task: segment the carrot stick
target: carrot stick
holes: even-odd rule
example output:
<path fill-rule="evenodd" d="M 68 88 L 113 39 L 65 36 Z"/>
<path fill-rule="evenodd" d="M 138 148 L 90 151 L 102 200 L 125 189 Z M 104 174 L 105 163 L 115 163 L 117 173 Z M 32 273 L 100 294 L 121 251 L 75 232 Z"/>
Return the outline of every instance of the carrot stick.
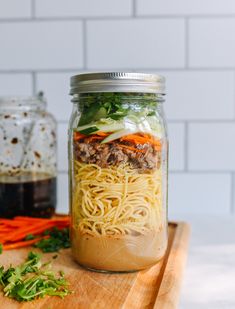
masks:
<path fill-rule="evenodd" d="M 32 223 L 30 222 L 47 222 L 45 223 L 50 222 L 66 222 L 70 220 L 70 217 L 68 216 L 64 217 L 52 218 L 49 219 L 45 218 L 29 217 L 24 217 L 18 216 L 14 218 L 14 221 L 28 222 Z"/>
<path fill-rule="evenodd" d="M 43 236 L 45 237 L 41 237 L 26 241 L 21 241 L 10 244 L 3 245 L 3 250 L 8 250 L 15 249 L 23 247 L 29 246 L 41 240 L 41 239 L 45 239 L 49 237 L 50 236 Z"/>
<path fill-rule="evenodd" d="M 94 141 L 98 140 L 101 141 L 105 138 L 100 136 L 95 136 L 91 135 L 93 136 L 88 137 L 86 141 L 87 141 L 88 143 L 93 141 L 96 140 Z"/>
<path fill-rule="evenodd" d="M 18 216 L 13 219 L 0 218 L 0 243 L 7 247 L 11 245 L 11 248 L 15 244 L 22 243 L 24 246 L 31 243 L 23 241 L 23 239 L 29 234 L 38 235 L 42 234 L 46 230 L 56 227 L 60 229 L 64 228 L 69 227 L 70 223 L 70 217 L 68 216 L 49 219 L 45 218 L 36 218 L 28 217 Z M 29 240 L 32 242 L 33 240 Z M 36 239 L 39 240 L 39 238 Z M 21 246 L 21 244 L 18 245 Z"/>
<path fill-rule="evenodd" d="M 74 136 L 73 137 L 74 141 L 77 141 L 87 136 L 83 134 L 82 134 L 79 132 L 74 132 Z"/>
<path fill-rule="evenodd" d="M 28 221 L 30 222 L 35 221 L 40 221 L 42 222 L 49 221 L 52 219 L 44 218 L 35 217 L 21 216 L 18 216 L 14 217 L 13 221 L 18 222 L 18 221 L 20 222 L 25 221 L 23 222 Z"/>
<path fill-rule="evenodd" d="M 122 136 L 121 140 L 129 140 L 133 141 L 137 143 L 143 143 L 141 144 L 152 142 L 152 140 L 148 138 L 146 138 L 136 135 L 128 135 L 123 137 Z"/>
<path fill-rule="evenodd" d="M 121 138 L 120 137 L 120 141 L 128 141 L 137 144 L 149 144 L 153 145 L 156 151 L 161 151 L 161 143 L 160 141 L 155 139 L 151 134 L 143 133 L 139 133 L 135 134 L 130 134 Z M 77 141 L 83 138 L 87 137 L 87 141 L 88 143 L 93 141 L 96 140 L 102 140 L 110 134 L 110 132 L 103 132 L 101 131 L 94 134 L 93 134 L 88 137 L 86 135 L 82 134 L 79 132 L 74 132 L 74 140 Z M 134 150 L 134 149 L 129 148 L 130 150 Z M 136 151 L 140 151 L 138 150 L 136 150 Z"/>
<path fill-rule="evenodd" d="M 103 137 L 106 137 L 111 134 L 107 132 L 108 133 L 100 131 L 95 133 L 97 134 L 96 135 Z"/>
<path fill-rule="evenodd" d="M 65 225 L 64 224 L 62 225 L 61 225 L 52 224 L 48 225 L 41 227 L 29 230 L 22 232 L 21 230 L 17 235 L 16 233 L 12 234 L 8 232 L 6 232 L 0 233 L 0 243 L 4 244 L 10 242 L 17 242 L 22 240 L 29 234 L 38 235 L 44 232 L 53 228 L 54 227 L 56 227 L 60 229 L 65 228 L 69 226 L 69 224 Z"/>
<path fill-rule="evenodd" d="M 13 230 L 5 227 L 0 227 L 0 233 L 3 233 L 4 231 L 4 233 L 12 231 Z"/>
<path fill-rule="evenodd" d="M 15 227 L 23 225 L 21 224 L 23 223 L 14 220 L 10 220 L 4 219 L 6 220 L 0 219 L 0 224 L 1 224 L 0 226 L 5 225 L 3 226 L 8 226 Z"/>
<path fill-rule="evenodd" d="M 29 234 L 39 234 L 50 228 L 51 228 L 56 225 L 53 222 L 45 224 L 44 221 L 43 223 L 37 224 L 36 224 L 33 226 L 28 227 L 12 233 L 13 234 L 8 234 L 6 238 L 7 241 L 18 241 L 22 239 L 28 235 Z"/>
<path fill-rule="evenodd" d="M 152 144 L 158 148 L 158 150 L 161 146 L 161 145 L 160 141 L 156 140 L 151 136 L 149 136 L 146 134 L 143 136 L 142 136 L 135 134 L 130 134 L 126 136 L 124 136 L 119 140 L 123 141 L 127 141 L 134 142 L 136 144 L 144 144 L 148 143 Z"/>
<path fill-rule="evenodd" d="M 1 244 L 5 244 L 7 241 L 3 238 L 0 237 L 0 242 Z"/>

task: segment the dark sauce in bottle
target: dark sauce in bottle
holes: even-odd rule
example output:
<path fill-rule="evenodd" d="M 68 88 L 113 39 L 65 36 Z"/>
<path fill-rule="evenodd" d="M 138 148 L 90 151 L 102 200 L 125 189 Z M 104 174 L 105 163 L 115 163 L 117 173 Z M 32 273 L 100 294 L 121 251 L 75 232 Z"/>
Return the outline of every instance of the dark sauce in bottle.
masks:
<path fill-rule="evenodd" d="M 9 218 L 21 215 L 25 216 L 40 217 L 48 218 L 52 216 L 55 212 L 56 204 L 56 177 L 49 175 L 45 173 L 24 173 L 26 172 L 15 175 L 0 175 L 0 217 L 5 217 Z"/>

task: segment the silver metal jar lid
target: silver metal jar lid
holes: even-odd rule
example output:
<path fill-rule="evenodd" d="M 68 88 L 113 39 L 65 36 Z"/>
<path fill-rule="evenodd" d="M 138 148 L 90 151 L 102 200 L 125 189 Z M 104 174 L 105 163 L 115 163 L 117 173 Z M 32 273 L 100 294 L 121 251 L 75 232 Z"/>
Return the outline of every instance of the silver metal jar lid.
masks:
<path fill-rule="evenodd" d="M 81 93 L 100 92 L 135 92 L 150 93 L 165 94 L 165 78 L 162 76 L 153 74 L 137 73 L 113 72 L 101 72 L 99 73 L 89 73 L 79 74 L 71 77 L 70 84 L 70 94 L 72 95 Z"/>

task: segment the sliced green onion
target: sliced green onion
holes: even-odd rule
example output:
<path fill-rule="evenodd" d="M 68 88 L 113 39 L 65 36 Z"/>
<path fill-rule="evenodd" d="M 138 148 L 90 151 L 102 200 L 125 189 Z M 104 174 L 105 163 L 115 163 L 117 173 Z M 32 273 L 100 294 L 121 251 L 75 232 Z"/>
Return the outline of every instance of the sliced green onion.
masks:
<path fill-rule="evenodd" d="M 79 133 L 86 135 L 89 135 L 93 133 L 98 131 L 99 130 L 96 126 L 92 126 L 92 127 L 87 128 L 79 131 Z"/>

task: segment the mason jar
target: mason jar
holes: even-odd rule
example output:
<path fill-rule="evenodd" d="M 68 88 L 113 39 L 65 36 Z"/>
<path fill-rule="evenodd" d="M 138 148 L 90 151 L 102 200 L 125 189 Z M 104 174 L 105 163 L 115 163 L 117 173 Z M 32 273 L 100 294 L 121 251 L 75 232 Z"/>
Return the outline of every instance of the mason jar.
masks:
<path fill-rule="evenodd" d="M 71 78 L 71 91 L 73 106 L 73 110 L 70 121 L 69 136 L 69 163 L 71 230 L 72 253 L 76 261 L 83 267 L 97 271 L 114 272 L 126 272 L 135 271 L 147 268 L 159 261 L 165 253 L 167 246 L 167 200 L 168 146 L 166 127 L 162 105 L 164 100 L 164 78 L 158 75 L 133 73 L 116 73 L 93 73 L 77 75 Z"/>
<path fill-rule="evenodd" d="M 33 97 L 12 97 L 0 98 L 0 217 L 12 217 L 20 215 L 39 217 L 51 217 L 55 211 L 56 203 L 56 122 L 52 115 L 46 111 L 46 100 L 40 95 Z"/>

